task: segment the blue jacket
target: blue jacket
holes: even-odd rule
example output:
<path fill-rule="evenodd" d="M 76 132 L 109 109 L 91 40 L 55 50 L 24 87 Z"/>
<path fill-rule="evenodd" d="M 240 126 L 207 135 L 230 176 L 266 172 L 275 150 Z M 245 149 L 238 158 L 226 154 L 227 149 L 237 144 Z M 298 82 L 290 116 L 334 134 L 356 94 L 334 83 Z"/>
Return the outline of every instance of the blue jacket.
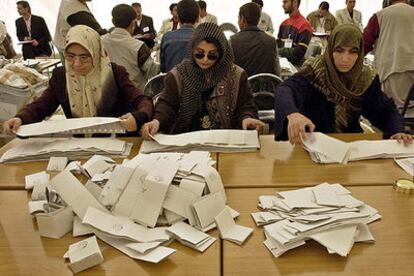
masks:
<path fill-rule="evenodd" d="M 297 74 L 285 81 L 277 88 L 275 98 L 275 140 L 287 140 L 287 127 L 288 123 L 287 116 L 292 113 L 297 112 L 301 113 L 312 121 L 316 127 L 315 131 L 326 133 L 335 133 L 335 104 L 327 100 L 326 96 L 312 85 L 308 80 Z M 393 101 L 386 97 L 382 91 L 380 82 L 377 75 L 372 83 L 362 96 L 361 107 L 361 112 L 349 120 L 348 128 L 343 132 L 352 133 L 362 132 L 359 122 L 360 114 L 367 119 L 376 127 L 384 132 L 384 138 L 388 138 L 392 135 L 399 132 L 404 132 L 403 118 L 398 112 Z"/>
<path fill-rule="evenodd" d="M 161 44 L 160 53 L 160 60 L 161 72 L 165 73 L 171 70 L 174 66 L 178 64 L 185 58 L 189 57 L 190 51 L 189 46 L 189 42 L 194 31 L 194 27 L 188 24 L 184 24 L 177 30 L 168 32 L 163 36 Z"/>

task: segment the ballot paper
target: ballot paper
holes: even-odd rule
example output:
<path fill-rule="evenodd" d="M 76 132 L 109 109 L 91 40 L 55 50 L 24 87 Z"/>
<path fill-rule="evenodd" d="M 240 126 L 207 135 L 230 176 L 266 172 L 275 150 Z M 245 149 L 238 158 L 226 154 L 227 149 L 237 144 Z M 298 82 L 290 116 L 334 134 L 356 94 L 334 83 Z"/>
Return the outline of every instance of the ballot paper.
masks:
<path fill-rule="evenodd" d="M 349 161 L 355 161 L 369 159 L 407 157 L 414 156 L 414 144 L 408 145 L 407 146 L 395 140 L 364 140 L 351 142 L 347 143 L 318 132 L 309 133 L 309 138 L 303 141 L 305 150 L 308 151 L 312 160 L 317 163 L 343 163 L 345 164 Z"/>
<path fill-rule="evenodd" d="M 25 176 L 25 188 L 26 190 L 30 190 L 34 188 L 34 186 L 42 184 L 48 184 L 49 182 L 50 175 L 44 171 L 41 172 Z"/>
<path fill-rule="evenodd" d="M 216 193 L 205 196 L 193 203 L 192 208 L 194 215 L 196 219 L 196 227 L 200 228 L 204 228 L 214 222 L 214 218 L 225 208 L 225 200 L 221 192 L 216 192 Z"/>
<path fill-rule="evenodd" d="M 220 233 L 221 238 L 235 243 L 241 245 L 248 237 L 251 233 L 252 235 L 253 229 L 245 226 L 237 225 L 234 221 L 228 208 L 224 208 L 222 212 L 215 217 L 215 221 L 218 229 Z"/>
<path fill-rule="evenodd" d="M 395 158 L 394 160 L 402 169 L 413 177 L 414 177 L 414 157 L 409 157 L 411 158 Z"/>
<path fill-rule="evenodd" d="M 201 130 L 203 131 L 188 132 L 188 133 L 173 135 L 157 134 L 152 137 L 154 141 L 143 141 L 140 149 L 140 153 L 144 153 L 174 151 L 188 152 L 192 150 L 201 150 L 213 152 L 238 152 L 255 151 L 260 148 L 258 134 L 256 130 Z"/>
<path fill-rule="evenodd" d="M 265 245 L 276 258 L 289 250 L 305 244 L 307 239 L 312 239 L 326 247 L 329 253 L 334 253 L 344 257 L 348 255 L 355 242 L 373 242 L 374 238 L 370 232 L 367 224 L 381 218 L 376 209 L 353 197 L 349 190 L 338 184 L 323 183 L 316 186 L 281 192 L 274 196 L 259 196 L 259 207 L 263 209 L 263 212 L 251 214 L 256 224 L 263 227 L 266 238 Z"/>
<path fill-rule="evenodd" d="M 216 239 L 201 231 L 184 222 L 177 222 L 166 230 L 173 235 L 179 242 L 189 247 L 199 251 L 204 252 L 210 245 L 214 243 Z"/>
<path fill-rule="evenodd" d="M 99 264 L 103 262 L 104 260 L 100 249 L 95 236 L 91 237 L 76 243 L 69 246 L 69 251 L 68 249 L 67 255 L 71 263 L 67 266 L 75 273 L 77 273 Z"/>
<path fill-rule="evenodd" d="M 84 174 L 89 178 L 93 178 L 95 174 L 102 173 L 103 173 L 109 170 L 115 165 L 115 161 L 108 157 L 100 155 L 94 155 L 89 159 L 81 166 L 81 170 L 83 174 Z"/>
<path fill-rule="evenodd" d="M 119 118 L 101 117 L 84 117 L 82 118 L 76 118 L 60 120 L 51 120 L 30 124 L 20 126 L 16 134 L 19 137 L 25 137 L 41 136 L 82 134 L 101 133 L 125 133 L 125 129 L 121 126 Z"/>
<path fill-rule="evenodd" d="M 77 216 L 74 216 L 73 221 L 73 231 L 72 233 L 73 237 L 77 237 L 86 235 L 93 234 L 94 232 L 94 228 L 89 225 L 85 224 L 83 224 L 81 219 Z"/>
<path fill-rule="evenodd" d="M 108 181 L 102 190 L 99 200 L 106 207 L 111 210 L 115 206 L 129 181 L 134 171 L 132 168 L 121 166 L 116 166 Z"/>
<path fill-rule="evenodd" d="M 88 158 L 95 154 L 117 157 L 127 157 L 129 154 L 133 145 L 120 140 L 108 138 L 31 138 L 22 140 L 15 146 L 4 153 L 0 159 L 0 163 L 21 162 L 25 162 L 43 160 L 49 160 L 50 156 L 59 157 L 67 157 L 71 160 Z"/>
<path fill-rule="evenodd" d="M 68 162 L 68 158 L 66 157 L 50 157 L 49 162 L 47 166 L 47 171 L 52 171 L 59 172 L 64 170 Z"/>
<path fill-rule="evenodd" d="M 71 206 L 67 206 L 50 212 L 36 214 L 36 218 L 38 227 L 38 232 L 40 236 L 56 239 L 60 238 L 72 230 L 73 226 L 73 214 Z"/>
<path fill-rule="evenodd" d="M 148 253 L 163 243 L 161 242 L 148 242 L 146 243 L 130 243 L 126 245 L 129 248 L 141 254 L 146 254 Z"/>

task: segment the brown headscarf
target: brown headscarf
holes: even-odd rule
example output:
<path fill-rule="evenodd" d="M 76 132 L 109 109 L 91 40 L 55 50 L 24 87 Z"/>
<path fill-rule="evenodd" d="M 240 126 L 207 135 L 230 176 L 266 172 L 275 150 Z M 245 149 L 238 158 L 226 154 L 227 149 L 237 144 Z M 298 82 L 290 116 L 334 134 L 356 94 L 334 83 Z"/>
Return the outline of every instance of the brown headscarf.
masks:
<path fill-rule="evenodd" d="M 181 78 L 181 93 L 180 108 L 176 126 L 175 127 L 175 132 L 179 133 L 188 131 L 193 117 L 201 108 L 201 93 L 210 89 L 217 85 L 226 75 L 231 70 L 234 59 L 233 52 L 229 43 L 219 26 L 213 23 L 201 23 L 195 30 L 192 36 L 189 49 L 190 53 L 190 59 L 184 59 L 176 68 L 180 74 Z M 220 56 L 216 63 L 211 67 L 205 70 L 200 68 L 196 63 L 193 56 L 193 50 L 198 43 L 206 39 L 215 41 L 218 45 L 216 45 L 219 51 Z"/>
<path fill-rule="evenodd" d="M 336 27 L 331 34 L 329 38 L 327 47 L 323 55 L 313 58 L 308 59 L 304 64 L 298 74 L 301 75 L 308 80 L 327 97 L 328 101 L 335 103 L 335 127 L 337 132 L 342 132 L 348 125 L 349 119 L 355 114 L 360 112 L 361 101 L 361 97 L 373 81 L 375 74 L 372 73 L 371 69 L 363 64 L 364 53 L 362 33 L 356 25 L 349 24 L 345 24 Z M 342 73 L 337 70 L 334 64 L 333 57 L 333 51 L 338 47 L 349 47 L 358 49 L 358 57 L 352 69 L 346 73 Z"/>

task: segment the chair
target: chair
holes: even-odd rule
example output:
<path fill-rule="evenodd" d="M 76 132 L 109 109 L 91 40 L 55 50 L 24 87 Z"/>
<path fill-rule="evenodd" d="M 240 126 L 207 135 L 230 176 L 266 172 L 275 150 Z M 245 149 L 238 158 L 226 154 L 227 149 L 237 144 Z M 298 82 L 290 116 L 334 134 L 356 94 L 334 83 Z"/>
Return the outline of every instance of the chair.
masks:
<path fill-rule="evenodd" d="M 270 124 L 274 123 L 274 105 L 276 89 L 277 87 L 282 81 L 278 76 L 268 73 L 258 73 L 260 74 L 253 75 L 248 78 L 252 88 L 253 96 L 256 105 L 259 111 L 259 119 L 266 123 Z"/>
<path fill-rule="evenodd" d="M 152 98 L 153 99 L 153 103 L 155 104 L 158 98 L 160 93 L 163 91 L 164 87 L 164 80 L 166 73 L 161 73 L 157 75 L 148 80 L 144 87 L 144 95 L 145 95 Z"/>
<path fill-rule="evenodd" d="M 414 102 L 414 84 L 413 84 L 406 98 L 405 102 L 401 111 L 401 115 L 403 116 L 404 120 L 404 126 L 409 128 L 412 129 L 414 128 L 414 109 L 412 103 L 413 100 Z"/>
<path fill-rule="evenodd" d="M 225 35 L 227 39 L 231 39 L 229 38 L 234 34 L 238 32 L 238 28 L 234 25 L 231 23 L 225 22 L 227 23 L 222 23 L 220 26 L 221 29 Z"/>

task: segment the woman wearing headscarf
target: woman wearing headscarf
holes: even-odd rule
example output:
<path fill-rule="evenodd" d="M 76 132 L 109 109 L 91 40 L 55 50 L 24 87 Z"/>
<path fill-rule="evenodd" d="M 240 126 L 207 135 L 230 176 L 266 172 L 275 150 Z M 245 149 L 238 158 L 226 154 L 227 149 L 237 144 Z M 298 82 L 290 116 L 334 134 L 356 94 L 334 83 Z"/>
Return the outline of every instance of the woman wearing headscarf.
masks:
<path fill-rule="evenodd" d="M 160 95 L 154 109 L 153 120 L 142 127 L 142 136 L 148 139 L 160 130 L 165 132 L 174 134 L 206 129 L 260 129 L 264 123 L 258 120 L 257 109 L 253 101 L 251 90 L 245 71 L 233 63 L 234 57 L 228 42 L 220 28 L 215 23 L 203 23 L 196 28 L 190 42 L 191 59 L 185 59 L 168 73 L 165 78 L 165 89 Z"/>
<path fill-rule="evenodd" d="M 89 27 L 83 25 L 79 25 L 70 29 L 66 37 L 65 58 L 65 67 L 59 67 L 54 70 L 48 87 L 38 99 L 27 105 L 13 118 L 5 122 L 3 126 L 6 133 L 15 134 L 20 125 L 38 122 L 53 114 L 60 104 L 67 118 L 92 117 L 120 117 L 122 126 L 129 132 L 135 132 L 146 122 L 151 118 L 153 106 L 152 100 L 141 93 L 129 79 L 126 69 L 121 66 L 111 63 L 103 47 L 98 33 Z"/>
<path fill-rule="evenodd" d="M 335 28 L 328 40 L 328 45 L 323 55 L 307 60 L 299 72 L 281 84 L 276 91 L 275 104 L 275 140 L 288 140 L 293 144 L 301 144 L 306 130 L 327 133 L 349 133 L 362 132 L 359 122 L 360 115 L 364 116 L 376 127 L 383 131 L 385 139 L 389 137 L 408 143 L 412 143 L 412 136 L 404 133 L 403 119 L 397 110 L 392 100 L 388 99 L 382 91 L 379 79 L 369 68 L 363 64 L 364 51 L 361 31 L 353 25 L 345 24 Z"/>

